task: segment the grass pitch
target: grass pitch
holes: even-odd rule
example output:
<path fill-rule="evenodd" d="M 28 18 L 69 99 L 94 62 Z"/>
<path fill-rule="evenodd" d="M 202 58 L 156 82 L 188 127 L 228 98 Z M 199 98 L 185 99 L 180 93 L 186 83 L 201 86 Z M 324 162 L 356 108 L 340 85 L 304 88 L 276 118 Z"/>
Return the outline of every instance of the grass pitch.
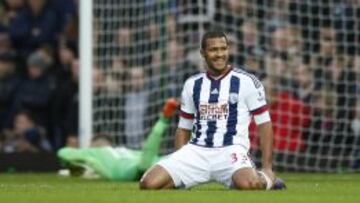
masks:
<path fill-rule="evenodd" d="M 324 202 L 329 203 L 334 202 L 345 203 L 360 202 L 360 174 L 279 174 L 287 183 L 288 189 L 284 191 L 243 191 L 227 190 L 223 186 L 216 184 L 210 184 L 204 185 L 188 190 L 145 191 L 139 191 L 137 183 L 133 182 L 129 183 L 109 182 L 100 180 L 85 180 L 78 178 L 67 178 L 59 177 L 54 174 L 0 174 L 0 202 L 9 203 L 31 202 L 38 203 L 68 203 L 72 202 L 81 203 L 98 203 L 113 202 L 120 203 L 133 202 L 140 203 L 144 202 L 149 203 L 213 203 L 225 203 L 229 202 L 236 203 L 254 203 L 263 202 L 269 203 L 274 202 L 278 203 L 315 202 Z"/>

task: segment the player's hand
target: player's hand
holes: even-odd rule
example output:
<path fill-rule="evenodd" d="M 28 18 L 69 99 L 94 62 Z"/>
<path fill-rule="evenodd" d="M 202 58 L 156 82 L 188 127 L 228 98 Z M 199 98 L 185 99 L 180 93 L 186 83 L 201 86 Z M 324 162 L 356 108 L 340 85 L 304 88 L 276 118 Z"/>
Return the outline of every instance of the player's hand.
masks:
<path fill-rule="evenodd" d="M 270 178 L 273 183 L 274 183 L 274 182 L 276 178 L 275 174 L 272 170 L 271 168 L 264 168 L 260 171 L 262 171 Z"/>

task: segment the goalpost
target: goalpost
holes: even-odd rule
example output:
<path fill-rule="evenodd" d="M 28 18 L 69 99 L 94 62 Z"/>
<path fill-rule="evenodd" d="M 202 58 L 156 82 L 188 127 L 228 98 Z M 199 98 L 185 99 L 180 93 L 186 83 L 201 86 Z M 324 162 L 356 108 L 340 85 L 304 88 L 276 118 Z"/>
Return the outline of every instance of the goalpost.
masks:
<path fill-rule="evenodd" d="M 259 78 L 265 86 L 274 129 L 275 166 L 278 170 L 297 171 L 360 171 L 360 101 L 359 97 L 360 51 L 360 2 L 355 0 L 325 0 L 307 1 L 279 0 L 150 0 L 80 0 L 80 142 L 82 147 L 88 147 L 91 137 L 97 134 L 105 134 L 111 136 L 115 144 L 122 145 L 138 150 L 158 116 L 164 102 L 169 97 L 179 98 L 184 79 L 197 72 L 204 71 L 204 63 L 200 56 L 199 45 L 202 34 L 209 29 L 220 29 L 226 32 L 230 45 L 231 63 L 238 67 L 242 67 Z M 260 163 L 259 139 L 253 124 L 250 128 L 252 151 L 255 163 Z M 176 118 L 164 138 L 161 153 L 168 153 L 172 151 Z"/>
<path fill-rule="evenodd" d="M 93 16 L 93 5 L 92 0 L 81 0 L 79 9 L 80 25 L 80 68 L 79 81 L 80 85 L 79 98 L 79 127 L 80 147 L 87 147 L 90 145 L 90 141 L 93 134 L 92 125 L 92 98 L 92 84 L 93 86 L 92 78 L 93 56 Z"/>

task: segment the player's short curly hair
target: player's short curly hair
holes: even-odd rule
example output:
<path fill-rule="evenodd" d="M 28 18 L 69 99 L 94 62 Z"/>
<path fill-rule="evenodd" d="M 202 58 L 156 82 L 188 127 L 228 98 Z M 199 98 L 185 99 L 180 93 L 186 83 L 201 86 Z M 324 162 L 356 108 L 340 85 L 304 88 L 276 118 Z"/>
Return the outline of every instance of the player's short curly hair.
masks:
<path fill-rule="evenodd" d="M 207 31 L 203 36 L 201 42 L 201 49 L 205 49 L 206 47 L 206 41 L 211 38 L 220 38 L 224 37 L 225 39 L 227 44 L 228 44 L 228 40 L 226 35 L 223 31 L 211 30 L 212 31 Z"/>

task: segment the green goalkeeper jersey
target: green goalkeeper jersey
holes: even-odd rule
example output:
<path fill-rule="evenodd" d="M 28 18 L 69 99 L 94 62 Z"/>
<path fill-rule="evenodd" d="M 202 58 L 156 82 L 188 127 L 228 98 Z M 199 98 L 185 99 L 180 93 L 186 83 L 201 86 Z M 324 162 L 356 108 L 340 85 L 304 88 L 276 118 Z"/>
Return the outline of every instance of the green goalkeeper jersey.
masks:
<path fill-rule="evenodd" d="M 58 151 L 58 157 L 65 162 L 71 165 L 85 165 L 93 170 L 102 177 L 110 180 L 129 181 L 137 180 L 143 172 L 159 160 L 158 154 L 162 137 L 169 124 L 169 120 L 163 117 L 161 117 L 154 126 L 141 151 L 128 149 L 124 147 L 112 148 L 114 147 L 86 148 L 81 149 L 65 147 Z"/>
<path fill-rule="evenodd" d="M 87 148 L 83 149 L 67 148 L 63 148 L 58 152 L 58 156 L 63 160 L 71 164 L 78 165 L 84 164 L 94 170 L 98 174 L 102 177 L 107 179 L 112 180 L 128 181 L 137 180 L 144 169 L 141 166 L 142 155 L 142 151 L 128 149 L 124 147 L 112 148 L 114 147 L 103 147 L 99 148 Z M 160 157 L 156 156 L 150 161 L 150 165 L 154 164 Z"/>

